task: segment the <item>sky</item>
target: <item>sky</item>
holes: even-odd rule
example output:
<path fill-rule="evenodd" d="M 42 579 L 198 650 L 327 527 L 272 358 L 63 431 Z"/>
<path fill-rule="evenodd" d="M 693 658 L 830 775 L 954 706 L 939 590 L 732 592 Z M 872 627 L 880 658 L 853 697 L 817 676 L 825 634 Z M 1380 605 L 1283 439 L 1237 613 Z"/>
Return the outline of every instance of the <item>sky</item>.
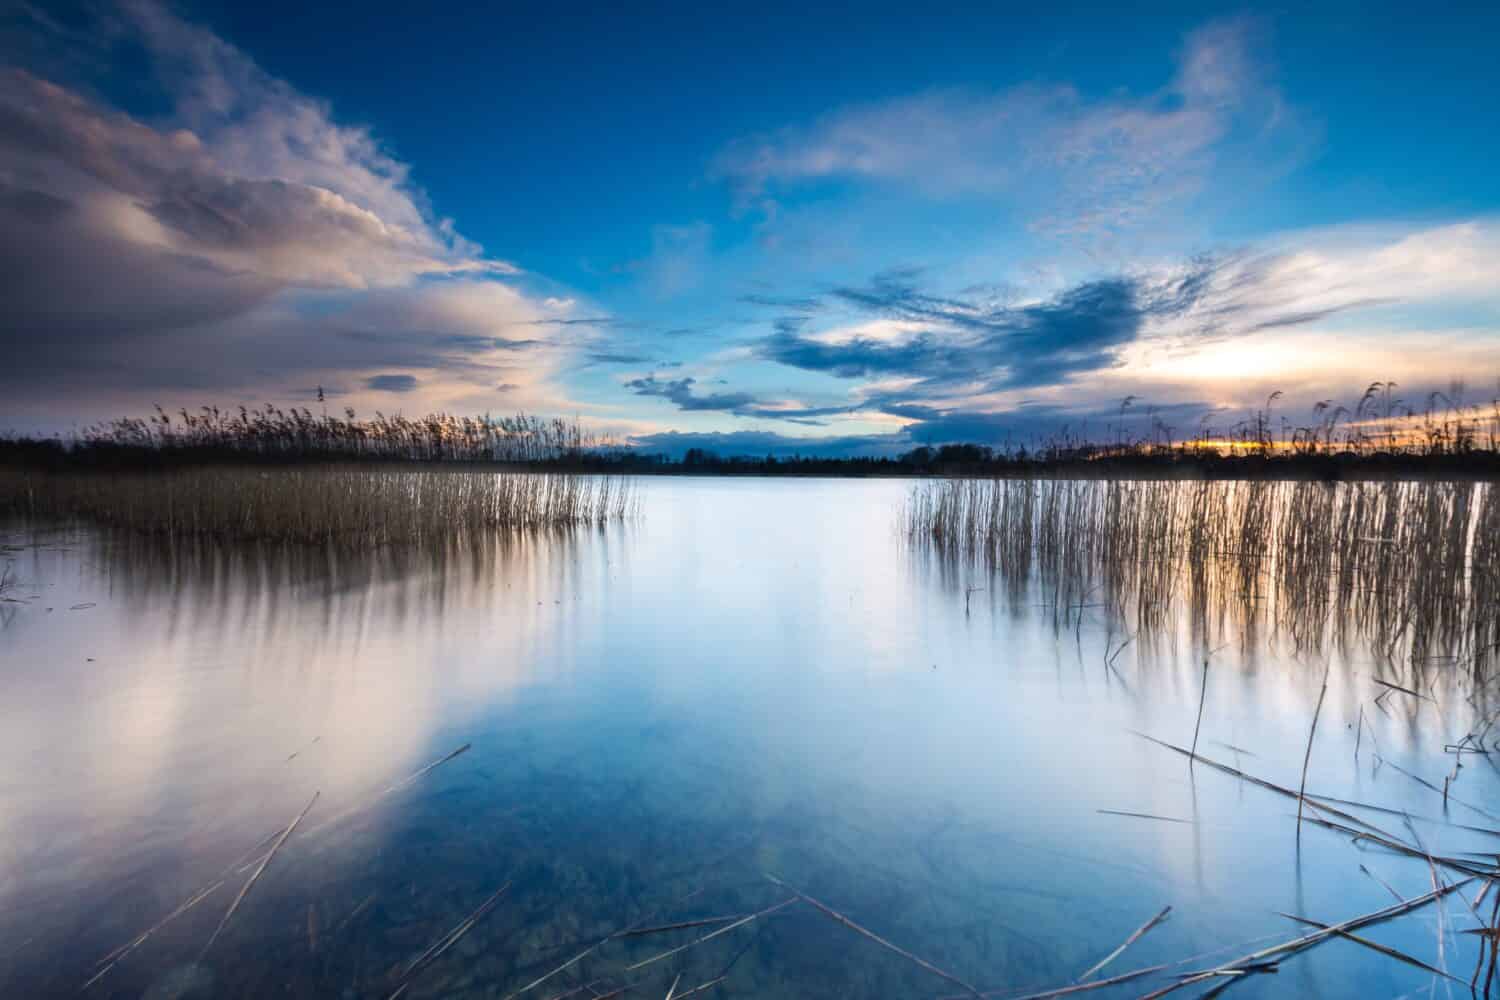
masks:
<path fill-rule="evenodd" d="M 1319 10 L 1107 5 L 928 9 L 906 5 L 448 6 L 366 5 L 355 18 L 337 5 L 125 2 L 0 5 L 0 430 L 65 434 L 100 419 L 166 409 L 274 404 L 373 413 L 559 414 L 621 441 L 664 452 L 883 454 L 959 440 L 1012 446 L 1064 435 L 1100 438 L 1155 420 L 1179 438 L 1232 427 L 1272 396 L 1277 417 L 1304 425 L 1322 400 L 1351 405 L 1378 379 L 1419 410 L 1430 398 L 1486 406 L 1500 391 L 1500 66 L 1500 9 L 1318 4 Z"/>

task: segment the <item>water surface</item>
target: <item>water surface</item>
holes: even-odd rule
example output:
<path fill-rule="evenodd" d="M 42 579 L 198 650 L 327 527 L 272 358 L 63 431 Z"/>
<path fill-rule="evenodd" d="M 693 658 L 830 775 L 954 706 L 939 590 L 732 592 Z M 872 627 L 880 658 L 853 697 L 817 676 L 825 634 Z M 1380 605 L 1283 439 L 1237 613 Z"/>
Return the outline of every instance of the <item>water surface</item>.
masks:
<path fill-rule="evenodd" d="M 907 482 L 678 478 L 641 483 L 641 517 L 616 528 L 507 537 L 477 551 L 342 556 L 132 543 L 82 529 L 7 532 L 3 558 L 20 582 L 0 616 L 0 991 L 4 996 L 74 996 L 109 956 L 225 874 L 231 879 L 149 937 L 88 988 L 89 997 L 387 997 L 402 984 L 404 967 L 508 882 L 493 910 L 408 982 L 406 996 L 506 997 L 618 929 L 756 912 L 789 897 L 768 872 L 935 966 L 987 991 L 1038 990 L 1069 984 L 1166 905 L 1173 914 L 1104 970 L 1107 976 L 1161 963 L 1165 973 L 1085 996 L 1138 996 L 1188 972 L 1306 932 L 1278 911 L 1334 923 L 1432 889 L 1428 865 L 1296 820 L 1296 803 L 1187 760 L 1137 735 L 1191 744 L 1203 689 L 1204 636 L 1143 636 L 1089 608 L 1061 623 L 1042 592 L 1011 592 L 977 570 L 911 548 L 899 529 Z M 1213 637 L 1199 752 L 1280 784 L 1296 788 L 1325 669 L 1329 684 L 1308 772 L 1308 790 L 1397 810 L 1363 814 L 1437 854 L 1499 850 L 1500 781 L 1488 757 L 1467 754 L 1446 805 L 1440 790 L 1456 759 L 1444 749 L 1483 725 L 1487 703 L 1463 669 L 1435 669 L 1422 696 L 1381 696 L 1382 651 L 1307 652 L 1266 633 Z M 798 903 L 631 973 L 622 969 L 728 924 L 611 940 L 526 996 L 600 996 L 630 982 L 641 997 L 727 978 L 701 996 L 941 997 L 962 989 Z M 1454 973 L 1462 987 L 1342 940 L 1234 985 L 1243 996 L 1382 996 L 1467 990 L 1477 953 L 1475 887 L 1364 934 Z M 318 793 L 317 801 L 207 950 L 256 853 Z M 387 795 L 382 791 L 465 744 L 471 749 Z"/>

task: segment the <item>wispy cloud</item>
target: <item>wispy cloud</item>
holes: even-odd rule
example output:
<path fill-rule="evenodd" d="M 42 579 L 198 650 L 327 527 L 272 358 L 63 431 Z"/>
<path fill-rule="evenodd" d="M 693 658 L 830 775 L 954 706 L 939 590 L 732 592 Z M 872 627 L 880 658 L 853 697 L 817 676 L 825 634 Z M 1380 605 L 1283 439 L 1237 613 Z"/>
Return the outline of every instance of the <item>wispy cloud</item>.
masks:
<path fill-rule="evenodd" d="M 1260 247 L 1200 256 L 1177 264 L 1141 266 L 1130 273 L 1092 279 L 1029 302 L 984 286 L 945 296 L 928 290 L 925 283 L 940 277 L 909 269 L 881 274 L 864 284 L 833 288 L 825 300 L 866 319 L 851 325 L 818 328 L 806 313 L 781 318 L 754 348 L 756 358 L 856 383 L 850 413 L 908 419 L 911 440 L 991 440 L 995 435 L 1089 420 L 1091 413 L 1108 413 L 1108 398 L 1140 390 L 1164 392 L 1173 406 L 1195 388 L 1182 372 L 1220 387 L 1239 373 L 1251 393 L 1259 391 L 1266 364 L 1246 368 L 1258 347 L 1289 382 L 1309 376 L 1321 345 L 1352 342 L 1330 333 L 1402 312 L 1411 322 L 1460 310 L 1500 319 L 1500 223 L 1477 220 L 1419 230 L 1329 230 L 1289 235 Z M 1378 337 L 1390 349 L 1403 342 L 1405 354 L 1392 363 L 1387 349 L 1381 363 L 1400 370 L 1430 372 L 1432 364 L 1417 357 L 1433 338 L 1383 332 Z M 1294 383 L 1303 390 L 1335 395 L 1338 385 Z M 1296 335 L 1318 329 L 1319 343 L 1296 346 Z M 1347 357 L 1336 368 L 1346 380 L 1357 357 Z M 1038 394 L 1054 402 L 1018 402 L 1021 393 Z M 1393 377 L 1384 368 L 1367 377 Z"/>
<path fill-rule="evenodd" d="M 1034 209 L 1033 225 L 1056 232 L 1116 230 L 1137 224 L 1169 204 L 1182 202 L 1200 189 L 1225 145 L 1243 135 L 1260 142 L 1298 130 L 1295 121 L 1276 88 L 1267 80 L 1255 51 L 1261 26 L 1249 18 L 1212 22 L 1186 38 L 1170 81 L 1154 92 L 1132 97 L 1090 97 L 1065 84 L 1031 84 L 996 92 L 936 91 L 834 111 L 810 125 L 743 139 L 726 148 L 713 163 L 712 174 L 729 182 L 742 202 L 775 197 L 778 189 L 826 179 L 850 179 L 907 185 L 932 197 L 1012 196 Z"/>

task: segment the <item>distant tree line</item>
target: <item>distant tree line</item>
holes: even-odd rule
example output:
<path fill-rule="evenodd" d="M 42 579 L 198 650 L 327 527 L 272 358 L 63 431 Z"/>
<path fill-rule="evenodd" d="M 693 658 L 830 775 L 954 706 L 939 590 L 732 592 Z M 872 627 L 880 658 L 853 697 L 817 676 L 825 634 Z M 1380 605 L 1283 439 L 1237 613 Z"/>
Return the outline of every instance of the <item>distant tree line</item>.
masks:
<path fill-rule="evenodd" d="M 1024 475 L 1339 478 L 1416 474 L 1500 478 L 1500 397 L 1485 406 L 1464 406 L 1462 385 L 1429 396 L 1421 412 L 1405 405 L 1390 382 L 1375 382 L 1353 408 L 1320 401 L 1304 424 L 1272 411 L 1281 394 L 1271 394 L 1263 408 L 1224 431 L 1203 424 L 1181 440 L 1148 408 L 1149 428 L 1133 436 L 1117 428 L 1110 441 L 1093 441 L 1064 431 L 1030 446 L 953 443 L 922 445 L 892 456 L 722 455 L 701 447 L 688 448 L 678 460 L 590 433 L 576 421 L 525 415 L 468 417 L 438 413 L 415 418 L 379 413 L 361 420 L 351 408 L 336 414 L 272 407 L 167 411 L 159 406 L 151 417 L 103 421 L 67 438 L 0 435 L 0 464 L 59 470 L 130 470 L 211 464 L 335 462 L 479 463 L 550 469 L 648 474 L 906 476 L 921 475 L 1005 476 Z"/>

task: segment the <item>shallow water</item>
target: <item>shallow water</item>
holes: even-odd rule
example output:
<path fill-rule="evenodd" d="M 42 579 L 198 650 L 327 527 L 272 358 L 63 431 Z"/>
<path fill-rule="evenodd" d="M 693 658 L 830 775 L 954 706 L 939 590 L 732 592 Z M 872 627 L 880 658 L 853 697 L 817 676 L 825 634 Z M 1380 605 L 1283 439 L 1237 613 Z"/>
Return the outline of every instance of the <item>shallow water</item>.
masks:
<path fill-rule="evenodd" d="M 510 889 L 454 946 L 410 976 L 406 996 L 507 997 L 618 929 L 756 912 L 790 897 L 767 872 L 981 991 L 1028 991 L 1069 984 L 1165 905 L 1173 912 L 1099 975 L 1173 962 L 1163 973 L 1084 996 L 1137 996 L 1190 972 L 1306 932 L 1277 911 L 1337 922 L 1432 890 L 1428 865 L 1305 823 L 1298 838 L 1295 803 L 1141 739 L 1191 744 L 1204 676 L 1202 648 L 1180 635 L 1136 636 L 1092 610 L 1061 625 L 1041 594 L 1009 594 L 979 573 L 914 552 L 899 533 L 904 481 L 677 479 L 641 483 L 641 518 L 611 529 L 515 538 L 482 551 L 332 560 L 293 554 L 133 545 L 79 529 L 35 535 L 13 525 L 1 556 L 20 581 L 0 620 L 0 996 L 74 996 L 110 955 L 237 866 L 231 878 L 108 969 L 86 996 L 389 997 L 407 966 L 505 883 Z M 1420 843 L 1436 854 L 1497 850 L 1500 803 L 1500 768 L 1469 754 L 1445 805 L 1440 789 L 1456 758 L 1445 751 L 1489 715 L 1465 670 L 1436 667 L 1422 699 L 1398 691 L 1374 703 L 1386 667 L 1372 650 L 1295 651 L 1268 631 L 1214 641 L 1198 747 L 1205 755 L 1295 789 L 1326 666 L 1329 680 L 1307 777 L 1308 790 L 1409 812 Z M 931 997 L 964 990 L 799 902 L 631 973 L 621 970 L 728 924 L 612 939 L 525 996 L 603 995 L 629 982 L 642 997 L 727 978 L 701 995 Z M 1452 972 L 1461 986 L 1339 939 L 1234 984 L 1236 996 L 1382 996 L 1467 990 L 1477 956 L 1476 886 L 1362 934 Z M 256 856 L 318 793 L 316 802 L 207 949 Z M 1403 840 L 1413 836 L 1399 814 L 1358 813 Z M 386 795 L 382 791 L 466 743 L 471 749 Z"/>

